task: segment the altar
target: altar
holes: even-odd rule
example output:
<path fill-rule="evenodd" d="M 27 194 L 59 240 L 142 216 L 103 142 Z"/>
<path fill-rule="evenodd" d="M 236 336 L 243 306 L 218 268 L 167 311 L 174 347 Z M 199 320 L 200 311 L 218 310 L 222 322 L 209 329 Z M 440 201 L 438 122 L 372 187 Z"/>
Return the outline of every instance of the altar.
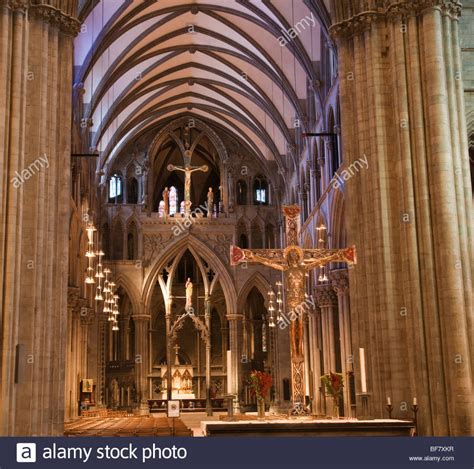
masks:
<path fill-rule="evenodd" d="M 193 388 L 192 379 L 193 381 L 193 370 L 192 366 L 186 365 L 175 365 L 171 367 L 172 383 L 172 388 L 171 393 L 172 399 L 179 400 L 191 400 L 196 398 Z M 161 367 L 161 376 L 162 380 L 161 391 L 161 398 L 165 400 L 167 399 L 168 383 L 168 373 L 167 366 L 165 365 Z"/>
<path fill-rule="evenodd" d="M 221 420 L 205 421 L 200 422 L 203 436 L 212 437 L 307 437 L 328 437 L 367 436 L 371 437 L 378 436 L 385 436 L 389 437 L 402 436 L 408 437 L 414 434 L 415 426 L 414 422 L 409 420 L 387 419 L 362 420 L 354 419 L 318 419 L 311 417 L 299 417 L 269 416 L 264 419 L 260 419 L 250 416 L 243 416 L 232 419 L 222 418 Z"/>

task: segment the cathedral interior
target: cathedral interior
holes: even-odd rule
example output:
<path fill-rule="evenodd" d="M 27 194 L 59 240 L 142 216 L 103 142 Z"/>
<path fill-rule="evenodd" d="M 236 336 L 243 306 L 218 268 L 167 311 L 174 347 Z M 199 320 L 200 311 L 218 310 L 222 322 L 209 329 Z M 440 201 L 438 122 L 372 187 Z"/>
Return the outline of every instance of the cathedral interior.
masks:
<path fill-rule="evenodd" d="M 304 272 L 300 339 L 304 372 L 300 378 L 301 406 L 307 414 L 327 419 L 335 410 L 320 376 L 338 372 L 345 383 L 336 407 L 339 417 L 354 420 L 363 414 L 385 419 L 389 402 L 397 419 L 411 419 L 413 403 L 417 405 L 419 435 L 473 435 L 474 413 L 472 328 L 474 263 L 473 207 L 474 149 L 474 0 L 419 0 L 159 0 L 0 0 L 0 285 L 0 435 L 62 435 L 66 424 L 98 411 L 160 416 L 170 399 L 180 399 L 183 413 L 209 416 L 230 411 L 244 415 L 258 410 L 248 379 L 255 370 L 271 374 L 272 386 L 266 401 L 267 415 L 289 414 L 296 403 L 292 346 L 294 321 L 284 300 L 294 294 L 283 272 L 250 261 L 232 265 L 229 252 L 282 254 L 290 244 L 284 208 L 298 206 L 296 242 L 303 253 L 356 247 L 358 262 L 332 261 Z"/>

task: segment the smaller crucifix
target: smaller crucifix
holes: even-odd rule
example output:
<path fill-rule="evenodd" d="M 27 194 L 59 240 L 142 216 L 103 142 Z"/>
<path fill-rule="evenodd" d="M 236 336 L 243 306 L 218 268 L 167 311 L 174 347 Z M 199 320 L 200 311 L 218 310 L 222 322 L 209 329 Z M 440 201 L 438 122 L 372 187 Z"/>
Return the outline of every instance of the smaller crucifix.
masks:
<path fill-rule="evenodd" d="M 186 149 L 183 156 L 184 162 L 184 166 L 175 166 L 171 164 L 167 166 L 168 171 L 180 171 L 184 172 L 185 176 L 184 191 L 185 213 L 185 217 L 189 218 L 191 214 L 191 174 L 196 171 L 207 172 L 209 167 L 206 165 L 193 167 L 191 164 L 191 158 L 192 154 L 190 150 Z M 189 144 L 186 144 L 187 147 Z"/>
<path fill-rule="evenodd" d="M 178 366 L 179 366 L 179 354 L 180 346 L 177 344 L 173 347 L 175 351 L 175 365 Z"/>

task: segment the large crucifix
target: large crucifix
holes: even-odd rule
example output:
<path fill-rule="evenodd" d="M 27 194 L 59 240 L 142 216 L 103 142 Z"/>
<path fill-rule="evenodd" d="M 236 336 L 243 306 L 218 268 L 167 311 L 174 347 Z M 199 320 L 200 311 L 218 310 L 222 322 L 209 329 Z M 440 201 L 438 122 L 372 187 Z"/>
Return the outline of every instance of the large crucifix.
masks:
<path fill-rule="evenodd" d="M 299 246 L 300 216 L 300 207 L 296 205 L 282 206 L 285 219 L 287 248 L 281 249 L 258 249 L 254 250 L 244 249 L 235 246 L 231 246 L 231 266 L 246 262 L 265 265 L 277 270 L 284 272 L 284 282 L 286 298 L 287 313 L 301 311 L 305 301 L 305 274 L 312 269 L 334 262 L 345 262 L 349 264 L 356 264 L 356 254 L 355 247 L 340 249 L 304 249 Z M 305 413 L 304 402 L 304 389 L 305 377 L 303 344 L 304 340 L 304 317 L 300 314 L 292 314 L 295 319 L 291 321 L 290 332 L 292 385 L 292 392 L 293 414 Z"/>
<path fill-rule="evenodd" d="M 184 150 L 183 155 L 184 164 L 182 167 L 169 164 L 167 167 L 168 171 L 181 171 L 185 173 L 184 192 L 185 214 L 186 218 L 190 217 L 191 213 L 191 174 L 196 171 L 207 172 L 208 170 L 208 165 L 198 166 L 191 166 L 192 149 L 189 149 L 190 146 L 189 141 L 186 141 Z M 190 129 L 186 128 L 185 137 L 187 139 L 189 135 L 189 130 Z M 212 210 L 211 207 L 207 209 Z"/>

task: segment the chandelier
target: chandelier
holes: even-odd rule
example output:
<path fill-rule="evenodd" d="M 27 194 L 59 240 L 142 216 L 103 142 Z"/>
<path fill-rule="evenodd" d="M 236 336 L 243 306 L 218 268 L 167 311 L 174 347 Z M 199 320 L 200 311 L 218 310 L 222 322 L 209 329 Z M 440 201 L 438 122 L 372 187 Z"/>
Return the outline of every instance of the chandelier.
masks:
<path fill-rule="evenodd" d="M 107 314 L 108 321 L 112 323 L 112 331 L 119 331 L 118 323 L 119 309 L 118 301 L 120 296 L 115 291 L 116 286 L 111 277 L 111 269 L 103 267 L 102 260 L 105 254 L 99 246 L 99 236 L 97 230 L 91 222 L 86 229 L 88 238 L 87 249 L 85 255 L 88 260 L 88 266 L 86 270 L 86 274 L 85 283 L 90 286 L 96 285 L 95 301 L 97 305 L 103 301 L 103 307 L 102 311 Z"/>
<path fill-rule="evenodd" d="M 321 249 L 325 248 L 325 243 L 326 231 L 327 229 L 325 225 L 321 223 L 316 229 L 318 233 L 318 248 Z M 319 271 L 318 276 L 318 282 L 320 283 L 324 283 L 328 282 L 327 270 L 327 266 L 325 265 L 318 268 Z"/>
<path fill-rule="evenodd" d="M 282 289 L 283 285 L 281 281 L 277 281 L 276 284 L 277 291 L 276 295 L 272 288 L 268 291 L 269 301 L 269 305 L 268 309 L 269 313 L 269 327 L 276 327 L 276 322 L 279 322 L 281 320 L 283 312 L 283 298 Z M 274 306 L 276 301 L 276 307 Z M 274 315 L 276 310 L 276 316 Z"/>

